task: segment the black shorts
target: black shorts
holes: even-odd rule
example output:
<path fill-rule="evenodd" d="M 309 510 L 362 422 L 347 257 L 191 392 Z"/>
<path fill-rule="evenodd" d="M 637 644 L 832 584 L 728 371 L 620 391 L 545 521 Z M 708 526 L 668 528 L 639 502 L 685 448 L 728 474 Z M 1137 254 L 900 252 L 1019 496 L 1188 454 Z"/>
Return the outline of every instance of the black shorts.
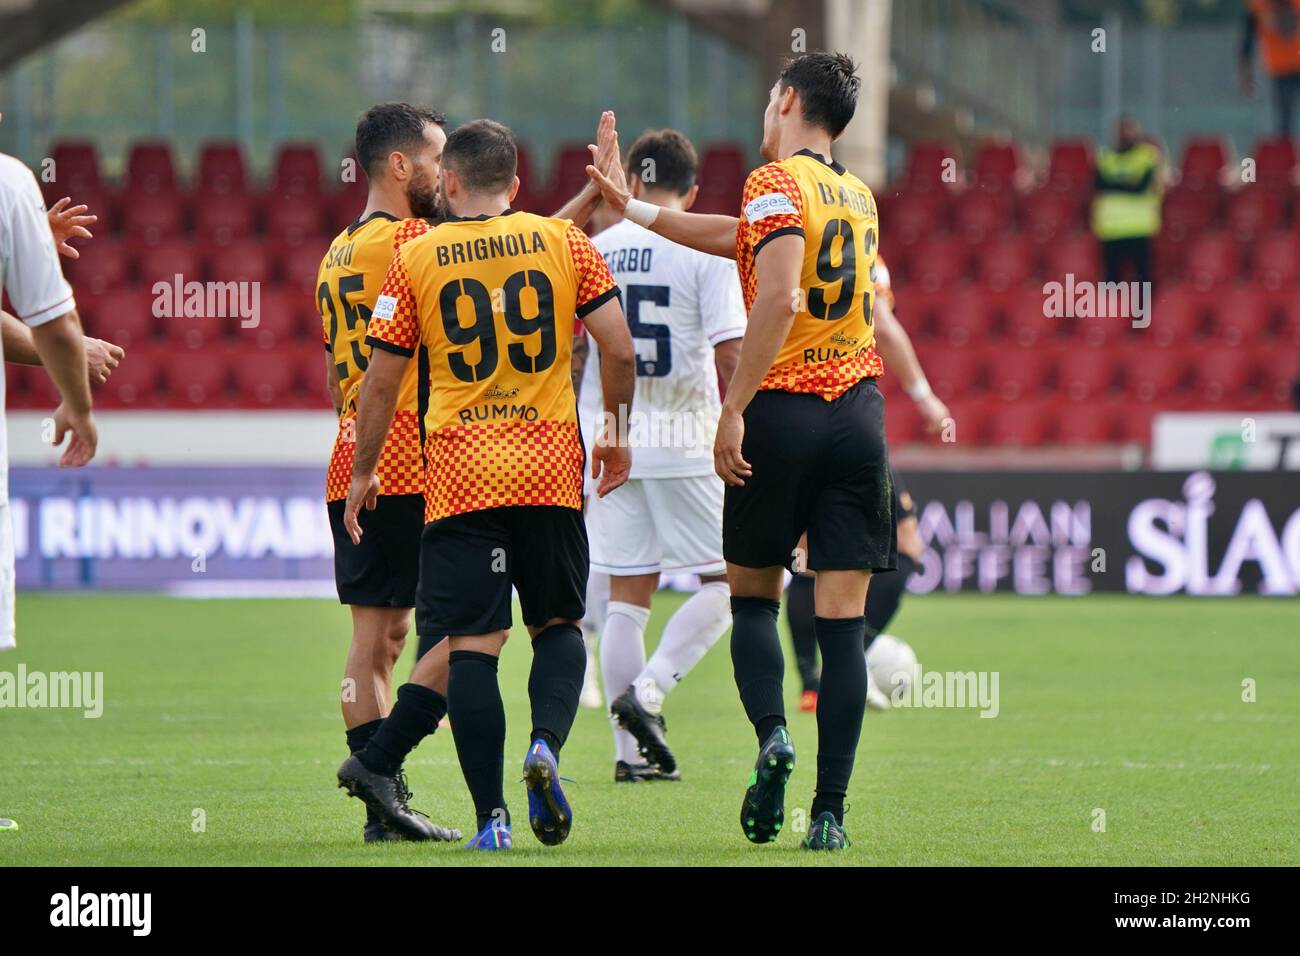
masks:
<path fill-rule="evenodd" d="M 723 523 L 723 548 L 726 561 L 746 567 L 796 566 L 796 545 L 805 528 L 808 534 L 807 570 L 894 570 L 898 560 L 893 491 L 883 426 L 884 399 L 872 379 L 865 379 L 829 403 L 817 395 L 760 390 L 744 412 L 745 433 L 741 452 L 754 471 L 743 487 L 726 487 Z"/>
<path fill-rule="evenodd" d="M 410 608 L 416 604 L 416 588 L 419 577 L 420 537 L 424 524 L 424 496 L 420 494 L 380 496 L 373 512 L 362 508 L 358 517 L 363 533 L 360 545 L 353 544 L 343 524 L 345 500 L 329 501 L 327 506 L 334 543 L 336 585 L 340 601 L 349 605 Z"/>
<path fill-rule="evenodd" d="M 589 556 L 585 523 L 581 511 L 557 506 L 511 506 L 461 513 L 426 525 L 421 540 L 418 633 L 423 636 L 488 634 L 512 626 L 512 587 L 518 591 L 524 624 L 538 628 L 553 618 L 580 620 L 584 615 Z"/>

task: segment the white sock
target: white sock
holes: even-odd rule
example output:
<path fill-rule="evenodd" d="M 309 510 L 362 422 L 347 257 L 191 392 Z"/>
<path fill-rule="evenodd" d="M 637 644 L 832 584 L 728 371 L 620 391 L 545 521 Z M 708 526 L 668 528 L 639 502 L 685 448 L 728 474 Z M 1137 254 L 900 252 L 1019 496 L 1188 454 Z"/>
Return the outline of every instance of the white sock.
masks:
<path fill-rule="evenodd" d="M 585 599 L 586 613 L 581 622 L 582 628 L 586 634 L 598 636 L 604 627 L 609 599 L 610 576 L 600 572 L 591 571 L 588 577 Z"/>
<path fill-rule="evenodd" d="M 724 582 L 710 582 L 705 584 L 674 613 L 665 626 L 663 635 L 654 653 L 634 682 L 641 705 L 654 714 L 660 713 L 663 699 L 703 657 L 729 627 L 731 622 L 729 586 Z"/>
<path fill-rule="evenodd" d="M 609 601 L 605 623 L 602 629 L 599 659 L 608 704 L 634 682 L 645 663 L 644 632 L 650 616 L 650 609 L 618 601 Z M 635 740 L 631 734 L 621 729 L 611 718 L 615 739 L 616 759 L 635 764 L 642 762 Z"/>

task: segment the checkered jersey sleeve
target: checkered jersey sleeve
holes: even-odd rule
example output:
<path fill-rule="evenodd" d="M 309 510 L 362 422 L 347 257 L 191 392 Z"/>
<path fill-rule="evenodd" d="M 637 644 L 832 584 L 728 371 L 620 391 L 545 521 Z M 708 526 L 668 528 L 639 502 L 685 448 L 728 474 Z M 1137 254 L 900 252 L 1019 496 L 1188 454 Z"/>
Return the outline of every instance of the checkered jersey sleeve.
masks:
<path fill-rule="evenodd" d="M 566 238 L 578 281 L 575 309 L 577 318 L 581 319 L 609 300 L 620 295 L 620 291 L 603 257 L 585 233 L 575 225 L 570 224 L 566 233 Z"/>
<path fill-rule="evenodd" d="M 804 207 L 802 194 L 794 177 L 778 163 L 771 163 L 753 171 L 746 180 L 742 197 L 741 227 L 737 232 L 738 244 L 756 255 L 759 250 L 767 241 L 780 235 L 803 235 Z"/>
<path fill-rule="evenodd" d="M 407 357 L 413 357 L 420 342 L 420 334 L 413 288 L 402 247 L 398 244 L 368 322 L 366 340 L 369 345 Z"/>
<path fill-rule="evenodd" d="M 394 232 L 393 244 L 396 251 L 402 244 L 427 232 L 433 228 L 428 221 L 422 218 L 409 218 L 402 221 Z"/>

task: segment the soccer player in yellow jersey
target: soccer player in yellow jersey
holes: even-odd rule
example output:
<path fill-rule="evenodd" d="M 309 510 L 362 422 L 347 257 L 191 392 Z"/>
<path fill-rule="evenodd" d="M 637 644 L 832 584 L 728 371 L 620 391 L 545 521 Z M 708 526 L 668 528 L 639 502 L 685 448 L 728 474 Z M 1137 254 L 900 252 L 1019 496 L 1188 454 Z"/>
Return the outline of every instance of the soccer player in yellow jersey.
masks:
<path fill-rule="evenodd" d="M 831 146 L 852 119 L 860 82 L 847 56 L 811 52 L 790 60 L 769 93 L 761 152 L 767 163 L 747 177 L 740 218 L 698 215 L 632 201 L 619 173 L 588 168 L 612 209 L 676 242 L 736 259 L 749 318 L 738 366 L 726 392 L 714 447 L 715 469 L 727 484 L 722 540 L 732 598 L 732 658 L 740 696 L 758 737 L 760 752 L 739 816 L 747 838 L 760 844 L 776 838 L 783 823 L 784 791 L 796 758 L 784 718 L 782 683 L 784 666 L 777 625 L 785 564 L 805 565 L 816 571 L 815 625 L 823 662 L 817 717 L 819 739 L 816 789 L 805 847 L 830 851 L 848 846 L 842 814 L 865 706 L 864 605 L 871 572 L 896 567 L 896 534 L 883 422 L 883 400 L 874 382 L 884 369 L 873 345 L 871 268 L 877 252 L 877 206 L 867 186 L 831 158 Z M 806 559 L 796 549 L 805 528 L 809 536 Z"/>
<path fill-rule="evenodd" d="M 355 152 L 369 183 L 367 202 L 357 219 L 332 241 L 318 269 L 316 301 L 322 319 L 327 381 L 340 420 L 327 475 L 326 500 L 335 546 L 336 585 L 341 602 L 351 606 L 353 629 L 341 696 L 349 752 L 367 752 L 367 760 L 399 782 L 400 759 L 388 766 L 384 757 L 396 748 L 394 736 L 432 733 L 447 710 L 443 693 L 413 682 L 398 689 L 406 718 L 387 723 L 393 669 L 404 647 L 416 598 L 419 538 L 424 507 L 424 466 L 419 414 L 422 398 L 414 365 L 403 378 L 397 409 L 377 466 L 383 485 L 382 496 L 362 520 L 368 535 L 355 545 L 344 528 L 343 513 L 352 467 L 358 394 L 372 355 L 365 330 L 397 244 L 430 228 L 421 217 L 436 215 L 440 155 L 446 138 L 443 115 L 401 102 L 376 105 L 362 115 L 356 127 Z M 364 837 L 367 843 L 399 839 L 459 839 L 459 832 L 431 825 L 423 816 L 403 811 L 395 826 L 386 824 L 374 810 L 368 809 Z M 405 786 L 397 801 L 405 806 Z"/>
<path fill-rule="evenodd" d="M 524 768 L 532 830 L 545 845 L 566 839 L 573 819 L 558 776 L 558 755 L 575 718 L 586 663 L 579 621 L 583 615 L 589 551 L 581 510 L 584 455 L 570 374 L 570 353 L 576 317 L 599 343 L 605 407 L 613 415 L 631 408 L 635 356 L 615 284 L 603 259 L 573 222 L 511 210 L 517 188 L 515 141 L 506 126 L 480 119 L 454 130 L 444 146 L 441 172 L 446 222 L 398 248 L 372 315 L 367 340 L 374 348 L 359 400 L 356 450 L 344 520 L 354 541 L 364 541 L 361 507 L 372 508 L 383 485 L 377 470 L 406 369 L 418 353 L 426 370 L 429 398 L 426 416 L 426 523 L 421 542 L 420 587 L 435 615 L 435 629 L 450 636 L 449 712 L 460 762 L 473 800 L 479 831 L 468 848 L 503 849 L 511 845 L 510 819 L 503 792 L 504 711 L 497 679 L 497 659 L 511 625 L 511 590 L 517 590 L 534 651 L 529 686 L 533 726 Z M 630 465 L 625 437 L 608 427 L 591 453 L 601 496 L 625 482 Z"/>

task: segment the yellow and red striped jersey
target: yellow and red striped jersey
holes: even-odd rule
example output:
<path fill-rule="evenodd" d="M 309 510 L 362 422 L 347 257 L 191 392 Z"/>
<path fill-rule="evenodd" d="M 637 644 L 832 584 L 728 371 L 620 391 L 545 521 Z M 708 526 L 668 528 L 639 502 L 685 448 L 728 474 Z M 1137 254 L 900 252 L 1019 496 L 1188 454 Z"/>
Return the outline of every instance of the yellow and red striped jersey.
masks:
<path fill-rule="evenodd" d="M 355 423 L 357 399 L 372 347 L 365 340 L 367 324 L 397 246 L 431 228 L 423 219 L 400 220 L 386 213 L 377 212 L 352 224 L 333 240 L 318 270 L 316 300 L 322 320 L 324 347 L 336 365 L 343 400 L 336 437 L 327 474 L 326 501 L 345 499 L 350 482 L 355 444 Z M 377 469 L 383 495 L 424 493 L 423 452 L 419 424 L 419 382 L 414 364 L 403 377 L 396 412 Z"/>
<path fill-rule="evenodd" d="M 424 420 L 426 437 L 426 521 L 501 506 L 546 505 L 581 508 L 583 456 L 570 370 L 575 321 L 619 293 L 605 262 L 586 235 L 569 221 L 509 210 L 500 215 L 464 219 L 453 217 L 397 250 L 367 331 L 370 344 L 410 357 L 423 348 L 427 356 L 429 401 Z"/>
<path fill-rule="evenodd" d="M 869 188 L 839 164 L 804 149 L 789 158 L 764 165 L 750 174 L 745 184 L 737 236 L 737 262 L 747 310 L 751 308 L 757 291 L 756 256 L 766 241 L 781 235 L 803 236 L 805 252 L 800 283 L 801 299 L 790 333 L 759 388 L 817 394 L 830 401 L 864 378 L 882 375 L 884 366 L 875 351 L 871 317 L 875 292 L 871 278 L 878 242 L 877 206 Z"/>

